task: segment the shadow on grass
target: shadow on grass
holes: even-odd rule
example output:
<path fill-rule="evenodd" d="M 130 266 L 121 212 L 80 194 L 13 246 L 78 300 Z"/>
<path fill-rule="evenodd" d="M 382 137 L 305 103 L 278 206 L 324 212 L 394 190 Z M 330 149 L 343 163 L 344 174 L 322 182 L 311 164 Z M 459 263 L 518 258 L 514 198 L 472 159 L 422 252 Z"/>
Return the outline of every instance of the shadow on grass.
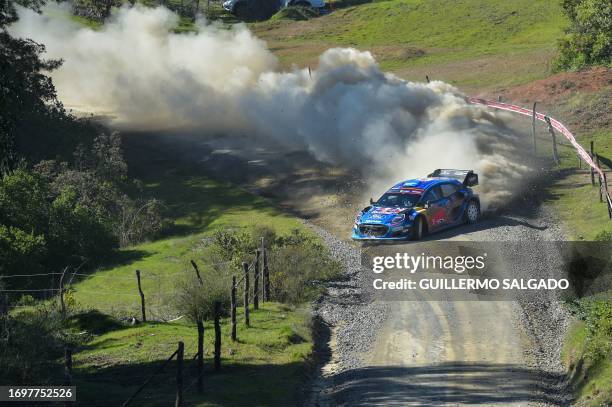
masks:
<path fill-rule="evenodd" d="M 337 374 L 333 378 L 333 405 L 405 405 L 436 406 L 448 403 L 454 405 L 484 405 L 518 403 L 545 403 L 557 406 L 566 405 L 570 401 L 561 397 L 564 380 L 564 376 L 510 364 L 471 363 L 452 362 L 434 365 L 407 367 L 393 366 L 360 368 Z M 212 363 L 208 357 L 205 361 L 204 392 L 198 395 L 196 384 L 196 361 L 186 359 L 184 370 L 184 395 L 187 405 L 206 403 L 227 406 L 240 406 L 255 405 L 278 406 L 297 405 L 301 393 L 300 388 L 304 380 L 305 364 L 296 362 L 276 365 L 235 363 L 225 358 L 221 372 L 214 372 L 211 367 Z M 79 405 L 119 405 L 131 395 L 164 362 L 155 362 L 116 366 L 98 369 L 75 369 L 74 382 L 79 388 Z M 171 405 L 176 393 L 176 364 L 173 360 L 147 386 L 135 400 L 135 405 L 150 406 Z"/>
<path fill-rule="evenodd" d="M 273 216 L 280 215 L 264 200 L 230 183 L 232 180 L 225 177 L 216 180 L 211 178 L 209 169 L 201 163 L 203 157 L 210 153 L 210 148 L 201 144 L 184 146 L 177 139 L 175 143 L 170 143 L 171 137 L 160 135 L 147 135 L 132 134 L 124 138 L 124 147 L 131 174 L 143 182 L 145 195 L 162 200 L 166 209 L 166 215 L 176 221 L 165 230 L 162 237 L 184 236 L 204 231 L 213 222 L 226 212 L 245 212 L 252 211 Z M 248 176 L 238 166 L 237 161 L 231 161 L 230 157 L 224 157 L 225 163 L 231 167 L 227 170 L 242 177 Z M 197 139 L 191 141 L 197 143 Z"/>
<path fill-rule="evenodd" d="M 204 391 L 200 395 L 197 390 L 197 370 L 196 361 L 186 354 L 184 363 L 183 390 L 185 405 L 207 404 L 229 406 L 247 406 L 254 405 L 277 406 L 298 405 L 304 376 L 305 363 L 295 362 L 283 364 L 253 364 L 235 363 L 227 359 L 222 360 L 222 371 L 213 372 L 211 358 L 205 358 L 204 379 Z M 101 368 L 76 368 L 73 374 L 73 382 L 78 388 L 78 405 L 94 406 L 120 405 L 127 399 L 162 365 L 164 361 L 155 361 L 148 363 L 142 363 Z M 131 405 L 146 406 L 164 406 L 173 405 L 176 393 L 176 380 L 177 364 L 173 359 L 136 397 Z"/>
<path fill-rule="evenodd" d="M 130 264 L 136 261 L 141 260 L 153 254 L 145 250 L 135 249 L 125 249 L 117 251 L 110 257 L 104 262 L 104 266 L 108 268 L 113 268 L 122 266 Z"/>
<path fill-rule="evenodd" d="M 95 335 L 101 335 L 109 332 L 127 328 L 128 326 L 123 324 L 114 318 L 97 310 L 91 310 L 70 316 L 66 321 L 68 327 L 82 331 L 86 331 Z"/>

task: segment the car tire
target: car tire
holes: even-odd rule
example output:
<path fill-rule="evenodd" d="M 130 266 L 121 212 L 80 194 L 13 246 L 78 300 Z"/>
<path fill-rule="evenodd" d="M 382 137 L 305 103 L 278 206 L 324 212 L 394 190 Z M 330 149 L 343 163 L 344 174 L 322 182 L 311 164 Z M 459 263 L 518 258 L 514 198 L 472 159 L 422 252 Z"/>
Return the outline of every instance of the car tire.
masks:
<path fill-rule="evenodd" d="M 411 230 L 411 240 L 417 241 L 421 239 L 425 234 L 425 229 L 424 220 L 422 216 L 417 216 L 414 221 Z"/>
<path fill-rule="evenodd" d="M 480 217 L 480 206 L 478 201 L 472 198 L 468 203 L 464 213 L 464 219 L 467 224 L 473 224 L 477 223 Z"/>

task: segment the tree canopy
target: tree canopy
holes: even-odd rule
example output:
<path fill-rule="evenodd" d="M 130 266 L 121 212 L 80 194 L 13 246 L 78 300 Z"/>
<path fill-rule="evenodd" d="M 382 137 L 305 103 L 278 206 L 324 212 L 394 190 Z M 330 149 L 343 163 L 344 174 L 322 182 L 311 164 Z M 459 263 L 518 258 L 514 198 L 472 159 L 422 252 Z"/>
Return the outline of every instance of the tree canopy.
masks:
<path fill-rule="evenodd" d="M 599 0 L 563 0 L 562 5 L 564 10 L 570 21 L 565 35 L 559 42 L 559 54 L 556 63 L 558 69 L 578 69 L 586 66 L 597 65 L 612 66 L 612 2 Z"/>

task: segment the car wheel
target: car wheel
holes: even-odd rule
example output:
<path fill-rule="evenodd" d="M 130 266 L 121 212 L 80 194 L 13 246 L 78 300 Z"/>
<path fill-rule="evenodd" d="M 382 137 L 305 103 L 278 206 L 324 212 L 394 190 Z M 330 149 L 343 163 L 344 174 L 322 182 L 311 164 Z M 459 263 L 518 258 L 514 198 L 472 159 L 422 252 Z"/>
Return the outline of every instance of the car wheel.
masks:
<path fill-rule="evenodd" d="M 468 204 L 465 211 L 465 217 L 466 223 L 471 224 L 473 224 L 477 222 L 480 216 L 480 207 L 477 201 L 475 200 L 471 200 Z"/>
<path fill-rule="evenodd" d="M 418 216 L 414 221 L 413 226 L 411 232 L 411 239 L 414 240 L 419 240 L 424 236 L 425 230 L 424 222 L 422 217 Z"/>

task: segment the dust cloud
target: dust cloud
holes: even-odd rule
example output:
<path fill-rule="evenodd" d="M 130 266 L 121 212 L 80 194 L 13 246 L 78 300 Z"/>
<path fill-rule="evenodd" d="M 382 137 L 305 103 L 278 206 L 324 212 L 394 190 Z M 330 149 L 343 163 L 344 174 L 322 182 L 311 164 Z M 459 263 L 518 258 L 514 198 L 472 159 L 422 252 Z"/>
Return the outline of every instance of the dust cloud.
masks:
<path fill-rule="evenodd" d="M 251 134 L 265 137 L 289 149 L 308 149 L 320 160 L 359 170 L 371 181 L 373 195 L 399 180 L 424 176 L 436 168 L 467 168 L 477 170 L 481 177 L 480 191 L 485 203 L 496 204 L 509 198 L 529 169 L 520 158 L 524 155 L 518 139 L 496 114 L 467 104 L 457 89 L 443 82 L 420 83 L 408 82 L 381 71 L 371 53 L 349 48 L 331 48 L 320 56 L 318 66 L 311 71 L 297 68 L 287 72 L 279 71 L 276 57 L 242 24 L 229 29 L 199 19 L 197 33 L 177 34 L 171 31 L 178 23 L 178 17 L 165 8 L 121 7 L 99 31 L 83 27 L 71 21 L 65 6 L 49 5 L 42 16 L 26 9 L 19 9 L 20 20 L 9 29 L 13 35 L 30 38 L 47 46 L 47 58 L 63 59 L 65 64 L 51 75 L 64 105 L 80 110 L 108 114 L 117 128 L 147 130 L 188 130 L 202 133 Z"/>

